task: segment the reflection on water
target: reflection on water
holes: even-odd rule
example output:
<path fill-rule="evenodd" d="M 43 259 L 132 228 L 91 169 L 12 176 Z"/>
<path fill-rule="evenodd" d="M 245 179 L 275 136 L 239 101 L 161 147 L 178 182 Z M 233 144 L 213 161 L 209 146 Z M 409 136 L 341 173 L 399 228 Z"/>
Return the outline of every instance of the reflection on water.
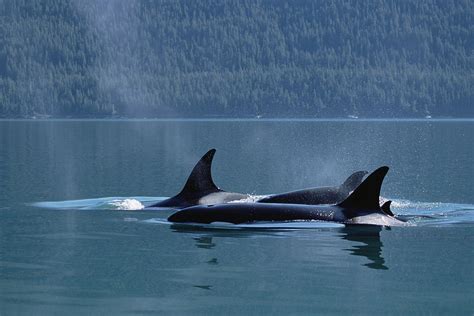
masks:
<path fill-rule="evenodd" d="M 213 265 L 217 265 L 218 263 L 218 262 L 217 258 L 213 258 L 208 261 L 207 262 L 208 264 Z"/>
<path fill-rule="evenodd" d="M 350 255 L 366 257 L 371 262 L 362 264 L 371 269 L 389 270 L 382 255 L 382 250 L 383 244 L 380 237 L 380 233 L 383 227 L 368 225 L 356 225 L 340 228 L 311 230 L 314 238 L 318 238 L 318 234 L 329 232 L 334 239 L 336 246 L 339 238 L 350 242 L 350 249 L 345 245 L 341 248 L 348 251 Z M 270 237 L 278 237 L 299 238 L 299 230 L 271 229 L 240 229 L 242 230 L 217 228 L 206 226 L 173 224 L 170 227 L 173 232 L 180 233 L 190 234 L 195 241 L 195 247 L 203 249 L 212 249 L 216 247 L 217 243 L 216 238 L 241 238 Z M 218 264 L 218 258 L 213 258 L 208 261 L 209 264 Z M 329 244 L 332 241 L 328 240 Z"/>
<path fill-rule="evenodd" d="M 198 248 L 211 249 L 215 247 L 215 243 L 212 242 L 212 237 L 208 236 L 204 236 L 200 237 L 195 237 L 194 240 L 196 240 L 196 245 Z"/>
<path fill-rule="evenodd" d="M 193 287 L 198 288 L 205 290 L 210 290 L 212 289 L 212 285 L 193 285 Z"/>
<path fill-rule="evenodd" d="M 371 261 L 363 265 L 373 269 L 382 269 L 386 270 L 389 268 L 385 265 L 385 261 L 382 255 L 382 250 L 383 244 L 380 239 L 380 233 L 382 229 L 380 226 L 360 225 L 362 226 L 348 226 L 341 229 L 341 237 L 346 240 L 358 242 L 357 244 L 353 244 L 351 248 L 347 249 L 352 255 L 365 257 Z"/>

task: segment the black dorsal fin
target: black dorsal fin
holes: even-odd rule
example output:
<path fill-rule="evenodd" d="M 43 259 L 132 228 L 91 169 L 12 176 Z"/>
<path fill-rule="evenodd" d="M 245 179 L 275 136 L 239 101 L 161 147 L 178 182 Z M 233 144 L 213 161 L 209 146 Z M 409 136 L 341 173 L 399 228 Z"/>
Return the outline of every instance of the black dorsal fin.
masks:
<path fill-rule="evenodd" d="M 199 160 L 193 169 L 186 183 L 180 193 L 180 195 L 187 194 L 191 194 L 199 192 L 206 192 L 219 191 L 218 187 L 214 183 L 212 177 L 211 170 L 212 162 L 216 149 L 211 149 Z"/>
<path fill-rule="evenodd" d="M 353 193 L 342 202 L 338 206 L 348 209 L 358 209 L 367 211 L 369 210 L 378 211 L 380 210 L 379 199 L 381 187 L 383 180 L 389 169 L 386 165 L 377 169 L 373 172 L 355 189 Z"/>
<path fill-rule="evenodd" d="M 388 215 L 393 216 L 395 215 L 391 212 L 390 206 L 392 202 L 390 199 L 389 201 L 387 201 L 381 206 L 381 210 Z"/>
<path fill-rule="evenodd" d="M 345 193 L 347 197 L 351 191 L 352 191 L 360 185 L 364 177 L 369 172 L 365 171 L 357 171 L 348 177 L 343 184 L 339 187 L 341 192 Z"/>

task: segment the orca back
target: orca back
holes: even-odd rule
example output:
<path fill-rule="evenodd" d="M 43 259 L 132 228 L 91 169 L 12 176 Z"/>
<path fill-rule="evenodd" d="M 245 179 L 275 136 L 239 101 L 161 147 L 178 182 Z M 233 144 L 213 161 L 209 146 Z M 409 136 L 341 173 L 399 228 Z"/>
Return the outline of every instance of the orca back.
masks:
<path fill-rule="evenodd" d="M 275 203 L 298 204 L 318 205 L 321 204 L 336 204 L 342 201 L 349 196 L 350 192 L 354 190 L 361 183 L 363 178 L 368 172 L 366 171 L 357 171 L 347 178 L 341 186 L 329 187 L 322 187 L 312 188 L 271 195 L 256 201 L 260 203 Z"/>

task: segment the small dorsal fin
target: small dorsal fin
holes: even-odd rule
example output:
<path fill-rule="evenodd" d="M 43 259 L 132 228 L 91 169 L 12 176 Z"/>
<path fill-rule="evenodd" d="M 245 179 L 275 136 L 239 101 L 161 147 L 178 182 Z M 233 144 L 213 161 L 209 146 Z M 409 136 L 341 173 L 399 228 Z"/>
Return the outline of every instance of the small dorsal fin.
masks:
<path fill-rule="evenodd" d="M 364 177 L 369 172 L 365 171 L 357 171 L 348 177 L 343 184 L 339 187 L 342 192 L 346 194 L 346 197 L 352 191 L 360 185 Z"/>
<path fill-rule="evenodd" d="M 199 160 L 193 169 L 188 179 L 183 188 L 179 194 L 190 194 L 198 192 L 206 192 L 219 191 L 218 187 L 214 183 L 212 177 L 211 170 L 212 162 L 216 149 L 211 149 Z"/>
<path fill-rule="evenodd" d="M 341 207 L 348 209 L 372 210 L 376 211 L 380 210 L 379 199 L 381 187 L 383 180 L 389 169 L 386 165 L 377 169 L 373 172 L 355 189 L 353 193 L 342 202 L 338 204 Z"/>
<path fill-rule="evenodd" d="M 381 206 L 381 210 L 388 215 L 393 216 L 395 215 L 391 212 L 390 206 L 392 202 L 393 201 L 389 200 L 387 201 Z"/>

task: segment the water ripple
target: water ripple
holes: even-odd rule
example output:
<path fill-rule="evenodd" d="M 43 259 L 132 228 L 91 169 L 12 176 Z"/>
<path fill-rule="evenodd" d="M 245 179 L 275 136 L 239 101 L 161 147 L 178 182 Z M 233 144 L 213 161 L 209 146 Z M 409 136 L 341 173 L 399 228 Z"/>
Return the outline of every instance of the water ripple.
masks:
<path fill-rule="evenodd" d="M 470 204 L 434 202 L 422 202 L 399 199 L 393 199 L 392 208 L 393 213 L 399 218 L 407 221 L 413 224 L 425 226 L 440 225 L 469 224 L 474 223 L 474 205 Z M 39 202 L 32 203 L 33 206 L 41 208 L 61 210 L 75 209 L 76 210 L 115 210 L 126 211 L 143 210 L 146 206 L 168 198 L 166 197 L 153 197 L 135 196 L 133 197 L 106 197 L 89 199 Z M 327 222 L 315 221 L 308 222 L 274 223 L 263 223 L 240 225 L 232 225 L 220 223 L 214 224 L 214 227 L 221 226 L 227 228 L 270 228 L 277 229 L 281 228 L 288 229 L 321 228 L 321 225 L 327 227 Z M 164 224 L 170 224 L 163 218 L 153 218 L 141 222 L 149 223 Z M 149 212 L 160 212 L 160 209 L 156 209 Z M 340 226 L 340 224 L 331 223 L 331 225 L 336 225 Z"/>

